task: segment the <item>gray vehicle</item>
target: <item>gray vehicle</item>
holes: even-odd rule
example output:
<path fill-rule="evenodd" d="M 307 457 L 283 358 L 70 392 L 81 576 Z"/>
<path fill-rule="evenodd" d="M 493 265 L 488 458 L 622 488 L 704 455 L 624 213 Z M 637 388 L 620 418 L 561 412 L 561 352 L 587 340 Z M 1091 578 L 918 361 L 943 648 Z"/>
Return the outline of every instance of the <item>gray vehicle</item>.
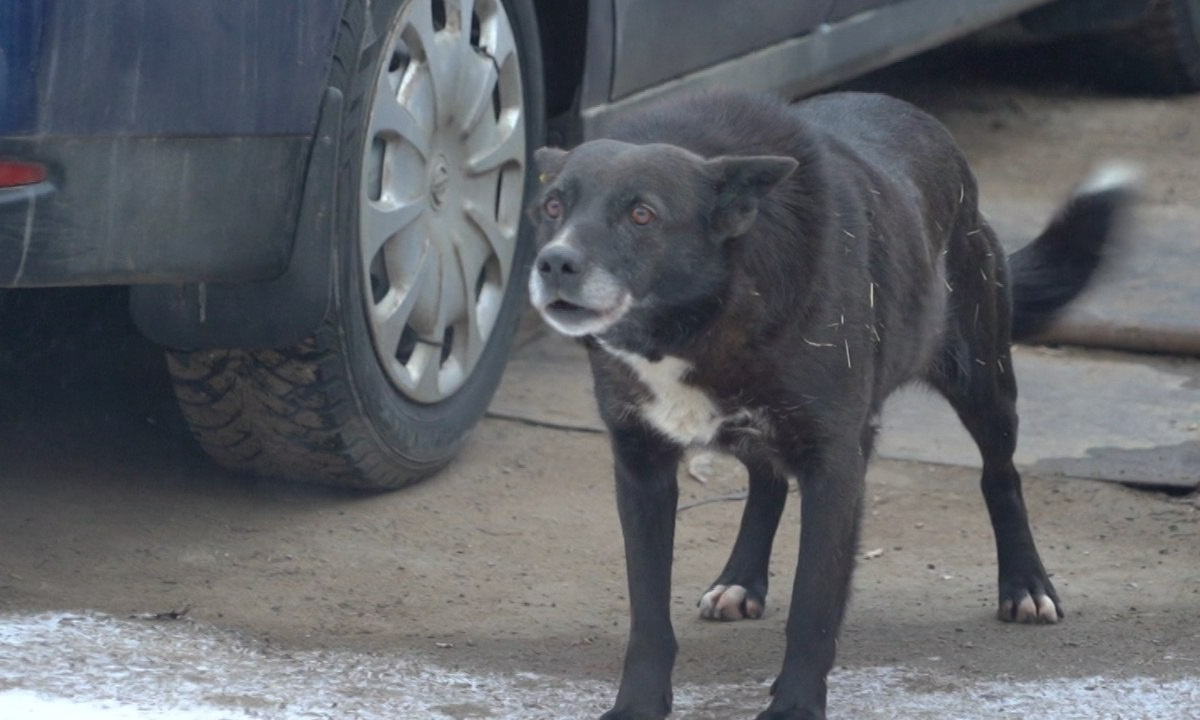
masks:
<path fill-rule="evenodd" d="M 522 202 L 533 181 L 530 154 L 541 144 L 569 145 L 589 137 L 616 114 L 667 95 L 714 84 L 803 95 L 1000 22 L 1017 19 L 1032 35 L 1101 37 L 1144 85 L 1176 92 L 1200 87 L 1200 0 L 405 0 L 289 0 L 76 4 L 31 0 L 0 7 L 0 289 L 103 284 L 129 286 L 132 316 L 143 333 L 165 347 L 182 412 L 202 446 L 222 465 L 240 471 L 348 487 L 395 488 L 430 474 L 450 460 L 484 412 L 498 384 L 525 301 L 526 269 L 531 256 Z"/>

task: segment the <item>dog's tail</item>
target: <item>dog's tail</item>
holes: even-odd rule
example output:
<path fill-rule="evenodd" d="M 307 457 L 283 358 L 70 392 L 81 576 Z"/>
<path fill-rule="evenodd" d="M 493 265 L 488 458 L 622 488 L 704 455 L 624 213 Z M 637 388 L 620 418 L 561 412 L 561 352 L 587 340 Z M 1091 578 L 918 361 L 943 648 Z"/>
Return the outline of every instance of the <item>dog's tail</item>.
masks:
<path fill-rule="evenodd" d="M 1020 341 L 1035 335 L 1047 327 L 1062 309 L 1085 288 L 1101 265 L 1107 251 L 1111 249 L 1122 220 L 1136 196 L 1139 173 L 1130 166 L 1114 164 L 1103 168 L 1078 186 L 1072 197 L 1038 238 L 1009 256 L 1011 292 L 1013 311 L 1012 340 Z"/>

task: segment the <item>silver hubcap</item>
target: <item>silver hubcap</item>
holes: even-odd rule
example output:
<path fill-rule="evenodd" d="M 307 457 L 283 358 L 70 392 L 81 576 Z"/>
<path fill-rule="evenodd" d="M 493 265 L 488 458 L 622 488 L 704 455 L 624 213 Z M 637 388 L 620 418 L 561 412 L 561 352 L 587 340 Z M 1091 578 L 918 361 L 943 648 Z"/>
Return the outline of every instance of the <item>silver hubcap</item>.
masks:
<path fill-rule="evenodd" d="M 526 155 L 522 85 L 514 35 L 500 0 L 412 0 L 404 9 L 385 46 L 370 113 L 360 208 L 361 257 L 367 316 L 378 358 L 393 384 L 411 400 L 432 404 L 453 395 L 472 373 L 494 329 L 511 276 L 520 219 Z"/>

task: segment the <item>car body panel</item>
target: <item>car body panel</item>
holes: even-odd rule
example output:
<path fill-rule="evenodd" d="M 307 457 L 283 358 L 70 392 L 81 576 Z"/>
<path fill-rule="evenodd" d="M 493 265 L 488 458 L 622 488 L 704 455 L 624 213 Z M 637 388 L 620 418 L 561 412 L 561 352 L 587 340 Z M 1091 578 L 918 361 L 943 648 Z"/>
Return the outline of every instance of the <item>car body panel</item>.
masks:
<path fill-rule="evenodd" d="M 0 80 L 4 109 L 0 114 L 0 156 L 42 163 L 50 177 L 37 187 L 0 189 L 0 286 L 25 287 L 62 285 L 264 281 L 281 275 L 288 266 L 300 208 L 301 188 L 329 70 L 343 0 L 191 0 L 183 4 L 143 0 L 95 0 L 84 4 L 58 0 L 0 4 Z"/>
<path fill-rule="evenodd" d="M 835 0 L 806 0 L 802 2 L 780 2 L 776 0 L 740 0 L 736 2 L 710 2 L 702 10 L 694 0 L 615 0 L 614 7 L 616 48 L 611 97 L 619 99 L 659 83 L 809 32 L 825 19 Z"/>
<path fill-rule="evenodd" d="M 772 91 L 794 97 L 834 84 L 1046 4 L 1047 0 L 901 0 L 856 13 L 838 22 L 821 24 L 816 30 L 683 75 L 621 98 L 611 94 L 610 100 L 581 108 L 582 137 L 588 138 L 602 132 L 609 118 L 675 93 L 722 85 L 751 90 Z"/>
<path fill-rule="evenodd" d="M 190 0 L 186 3 L 155 0 L 25 0 L 0 3 L 0 156 L 44 163 L 50 177 L 36 186 L 0 189 L 0 287 L 101 284 L 133 284 L 134 314 L 174 346 L 263 345 L 301 338 L 325 307 L 328 273 L 314 272 L 332 240 L 312 219 L 328 219 L 332 174 L 316 128 L 332 123 L 325 86 L 345 0 Z M 582 56 L 570 139 L 591 137 L 614 115 L 677 92 L 720 84 L 803 95 L 1038 7 L 1048 0 L 580 0 L 570 12 L 545 15 L 586 21 L 586 44 L 574 51 Z M 214 323 L 204 310 L 182 325 L 167 307 L 173 301 L 233 316 Z M 274 315 L 244 319 L 252 306 Z M 1147 0 L 1076 0 L 1140 5 Z"/>
<path fill-rule="evenodd" d="M 877 8 L 881 6 L 902 1 L 900 0 L 835 0 L 826 20 L 829 24 L 840 21 L 862 12 Z"/>
<path fill-rule="evenodd" d="M 4 60 L 0 64 L 0 92 L 6 111 L 0 114 L 0 137 L 18 135 L 80 137 L 115 136 L 207 136 L 312 135 L 344 0 L 190 0 L 181 3 L 156 0 L 23 0 L 0 3 L 0 39 L 4 44 Z"/>
<path fill-rule="evenodd" d="M 305 136 L 270 136 L 254 138 L 105 137 L 39 138 L 0 140 L 0 156 L 23 158 L 47 165 L 50 178 L 37 186 L 0 189 L 0 286 L 18 287 L 179 282 L 194 280 L 241 282 L 270 279 L 286 269 L 299 209 L 300 185 L 311 141 Z"/>

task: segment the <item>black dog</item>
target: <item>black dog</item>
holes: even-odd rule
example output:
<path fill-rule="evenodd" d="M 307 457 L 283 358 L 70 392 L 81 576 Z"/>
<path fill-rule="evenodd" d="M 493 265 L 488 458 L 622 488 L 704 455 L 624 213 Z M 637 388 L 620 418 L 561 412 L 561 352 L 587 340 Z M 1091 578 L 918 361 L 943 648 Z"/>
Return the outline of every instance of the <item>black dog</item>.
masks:
<path fill-rule="evenodd" d="M 785 659 L 764 718 L 825 718 L 826 684 L 847 599 L 860 525 L 865 472 L 882 403 L 895 388 L 918 379 L 938 389 L 951 403 L 983 454 L 982 488 L 995 534 L 999 564 L 999 616 L 1008 621 L 1051 624 L 1062 617 L 1061 605 L 1035 548 L 1013 460 L 1017 427 L 1010 342 L 1031 336 L 1087 284 L 1133 191 L 1122 175 L 1105 175 L 1082 187 L 1039 238 L 1007 259 L 978 208 L 976 182 L 950 135 L 937 121 L 904 102 L 878 95 L 835 93 L 792 106 L 772 97 L 718 91 L 680 99 L 625 119 L 607 135 L 570 151 L 543 148 L 536 156 L 544 187 L 534 209 L 541 247 L 530 280 L 532 301 L 548 323 L 560 332 L 583 339 L 589 349 L 600 412 L 610 431 L 631 601 L 630 636 L 616 705 L 604 719 L 663 718 L 671 711 L 671 671 L 677 649 L 668 607 L 679 461 L 685 446 L 704 445 L 732 451 L 749 469 L 751 490 L 729 563 L 700 603 L 705 617 L 732 619 L 760 616 L 766 598 L 769 552 L 793 474 L 802 492 L 801 550 L 788 621 Z"/>

